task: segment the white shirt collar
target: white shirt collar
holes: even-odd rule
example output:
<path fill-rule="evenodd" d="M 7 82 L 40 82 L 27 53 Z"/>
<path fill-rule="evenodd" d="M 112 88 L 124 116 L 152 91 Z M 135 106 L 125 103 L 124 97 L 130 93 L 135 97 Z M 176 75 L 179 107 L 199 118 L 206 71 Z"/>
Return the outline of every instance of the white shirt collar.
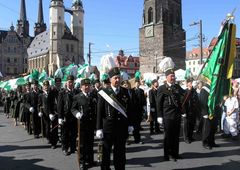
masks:
<path fill-rule="evenodd" d="M 170 88 L 172 85 L 174 84 L 172 84 L 168 82 L 167 83 L 167 84 Z"/>

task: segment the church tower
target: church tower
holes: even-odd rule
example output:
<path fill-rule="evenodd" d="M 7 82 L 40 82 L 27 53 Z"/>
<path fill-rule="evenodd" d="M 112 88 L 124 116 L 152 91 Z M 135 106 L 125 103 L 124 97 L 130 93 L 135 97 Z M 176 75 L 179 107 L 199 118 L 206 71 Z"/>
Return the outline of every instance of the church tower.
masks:
<path fill-rule="evenodd" d="M 18 35 L 22 36 L 25 35 L 23 36 L 28 36 L 29 34 L 29 23 L 27 19 L 26 11 L 26 7 L 25 0 L 21 0 L 20 11 L 20 17 L 18 21 L 17 22 L 17 31 Z"/>
<path fill-rule="evenodd" d="M 79 54 L 78 58 L 75 59 L 75 62 L 78 63 L 84 63 L 84 47 L 83 49 L 84 43 L 84 12 L 83 5 L 81 0 L 73 0 L 72 7 L 71 12 L 72 10 L 71 21 L 71 31 L 74 37 L 75 36 L 78 40 L 78 46 L 77 50 L 79 50 L 78 54 Z"/>
<path fill-rule="evenodd" d="M 61 50 L 62 38 L 64 34 L 65 22 L 64 15 L 65 9 L 64 5 L 63 0 L 51 0 L 50 9 L 50 30 L 49 32 L 50 36 L 50 40 L 49 59 L 49 63 L 48 67 L 49 75 L 53 75 L 56 69 L 62 67 L 63 65 L 63 61 L 61 53 Z"/>
<path fill-rule="evenodd" d="M 182 5 L 181 0 L 144 0 L 143 19 L 142 27 L 140 29 L 140 37 L 139 41 L 140 53 L 140 71 L 144 73 L 145 72 L 151 72 L 158 73 L 158 66 L 163 56 L 167 56 L 172 58 L 175 64 L 175 68 L 185 68 L 185 56 L 186 50 L 185 48 L 186 38 L 184 29 L 182 27 Z"/>
<path fill-rule="evenodd" d="M 34 32 L 35 36 L 45 31 L 46 31 L 46 24 L 44 23 L 43 8 L 42 4 L 42 0 L 39 0 L 39 4 L 38 15 L 38 20 L 36 24 L 35 22 Z"/>

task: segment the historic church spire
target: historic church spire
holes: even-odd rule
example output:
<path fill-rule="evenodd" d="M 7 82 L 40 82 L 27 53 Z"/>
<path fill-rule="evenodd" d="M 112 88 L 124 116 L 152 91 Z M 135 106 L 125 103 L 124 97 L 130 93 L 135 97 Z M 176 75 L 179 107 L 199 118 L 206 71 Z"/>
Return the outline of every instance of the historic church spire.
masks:
<path fill-rule="evenodd" d="M 35 36 L 46 30 L 46 24 L 44 22 L 43 11 L 42 0 L 39 0 L 38 16 L 38 20 L 36 24 L 35 22 L 34 32 Z"/>
<path fill-rule="evenodd" d="M 21 0 L 20 14 L 20 20 L 25 21 L 27 20 L 26 11 L 26 9 L 25 0 Z"/>
<path fill-rule="evenodd" d="M 20 35 L 29 35 L 29 23 L 27 19 L 26 11 L 26 7 L 25 0 L 21 0 L 20 11 L 20 17 L 18 21 L 17 22 L 17 33 Z"/>

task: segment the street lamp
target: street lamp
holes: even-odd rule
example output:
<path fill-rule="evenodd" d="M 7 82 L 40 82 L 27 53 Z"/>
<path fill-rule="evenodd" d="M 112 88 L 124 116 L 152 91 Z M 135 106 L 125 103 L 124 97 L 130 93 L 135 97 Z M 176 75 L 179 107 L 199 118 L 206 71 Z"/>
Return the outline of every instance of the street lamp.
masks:
<path fill-rule="evenodd" d="M 190 26 L 199 25 L 199 35 L 200 49 L 200 64 L 204 63 L 203 62 L 203 41 L 202 26 L 202 20 L 197 21 L 199 22 L 194 22 L 191 24 L 190 25 Z"/>

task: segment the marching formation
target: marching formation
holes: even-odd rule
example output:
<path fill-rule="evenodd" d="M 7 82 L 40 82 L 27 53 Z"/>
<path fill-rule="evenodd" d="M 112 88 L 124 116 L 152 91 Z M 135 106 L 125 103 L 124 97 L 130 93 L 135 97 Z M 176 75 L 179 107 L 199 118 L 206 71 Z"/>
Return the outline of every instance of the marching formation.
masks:
<path fill-rule="evenodd" d="M 94 136 L 102 141 L 99 144 L 101 156 L 98 158 L 101 163 L 101 170 L 110 170 L 110 164 L 111 152 L 113 152 L 113 163 L 116 170 L 121 170 L 125 169 L 126 159 L 126 145 L 130 133 L 133 134 L 134 142 L 143 144 L 140 133 L 142 128 L 141 123 L 146 116 L 149 123 L 149 135 L 164 133 L 164 161 L 181 159 L 179 152 L 179 144 L 180 130 L 182 130 L 184 141 L 189 144 L 195 140 L 193 136 L 194 130 L 202 132 L 202 143 L 204 148 L 209 149 L 213 147 L 218 147 L 214 140 L 214 135 L 218 129 L 222 131 L 224 137 L 231 137 L 236 140 L 238 133 L 238 112 L 239 88 L 235 84 L 232 96 L 225 96 L 223 100 L 216 108 L 216 113 L 214 118 L 209 118 L 207 106 L 209 85 L 205 83 L 201 88 L 201 83 L 193 85 L 193 79 L 190 78 L 186 80 L 187 89 L 183 89 L 175 80 L 175 75 L 173 69 L 169 69 L 165 71 L 166 80 L 163 84 L 159 86 L 160 82 L 156 79 L 151 82 L 150 86 L 145 85 L 144 79 L 134 78 L 134 89 L 129 80 L 122 81 L 119 68 L 115 67 L 108 71 L 108 79 L 101 83 L 98 79 L 92 82 L 87 78 L 81 80 L 79 89 L 74 87 L 74 76 L 69 75 L 64 87 L 62 87 L 61 78 L 55 78 L 55 85 L 50 86 L 48 79 L 44 81 L 41 88 L 36 80 L 23 86 L 19 86 L 16 91 L 6 92 L 2 90 L 2 100 L 4 103 L 4 111 L 7 117 L 13 117 L 15 126 L 20 123 L 24 126 L 29 135 L 34 135 L 34 138 L 45 137 L 52 149 L 56 149 L 58 141 L 60 142 L 63 154 L 67 156 L 78 151 L 79 155 L 80 169 L 87 169 L 97 165 L 94 159 Z"/>

